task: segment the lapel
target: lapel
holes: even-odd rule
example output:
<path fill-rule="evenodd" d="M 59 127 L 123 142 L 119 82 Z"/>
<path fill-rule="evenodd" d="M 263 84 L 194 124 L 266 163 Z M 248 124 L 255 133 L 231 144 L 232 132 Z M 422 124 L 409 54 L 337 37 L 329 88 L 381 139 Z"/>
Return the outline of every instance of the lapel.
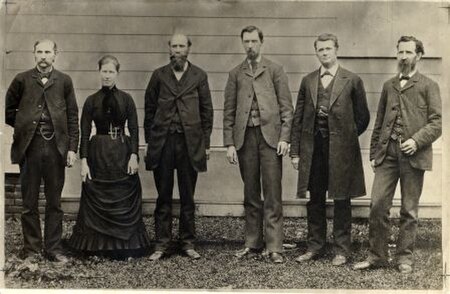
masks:
<path fill-rule="evenodd" d="M 330 100 L 330 108 L 331 108 L 333 104 L 337 99 L 341 93 L 348 81 L 349 80 L 345 70 L 344 71 L 340 65 L 337 71 L 335 79 L 333 86 L 331 95 Z"/>
<path fill-rule="evenodd" d="M 401 90 L 402 92 L 412 87 L 419 81 L 420 77 L 419 72 L 418 74 L 418 70 L 407 82 L 403 88 L 401 88 Z M 400 83 L 398 77 L 397 80 L 399 86 L 400 88 Z"/>
<path fill-rule="evenodd" d="M 265 71 L 268 65 L 268 60 L 263 57 L 262 56 L 260 63 L 259 61 L 258 67 L 254 75 L 254 79 L 255 79 Z"/>
<path fill-rule="evenodd" d="M 248 63 L 247 59 L 245 59 L 241 64 L 241 71 L 245 74 L 250 77 L 253 77 L 253 74 L 251 69 Z"/>
<path fill-rule="evenodd" d="M 197 79 L 196 77 L 198 73 L 193 67 L 193 66 L 189 61 L 189 65 L 186 71 L 178 82 L 175 75 L 170 65 L 169 64 L 163 68 L 163 72 L 165 77 L 161 80 L 167 85 L 167 87 L 174 97 L 177 99 L 183 95 L 188 91 L 197 86 Z"/>
<path fill-rule="evenodd" d="M 317 106 L 317 98 L 318 86 L 320 75 L 320 68 L 312 73 L 311 81 L 310 85 L 310 89 L 311 97 L 313 101 L 314 107 L 315 109 Z"/>
<path fill-rule="evenodd" d="M 44 85 L 39 77 L 39 73 L 36 67 L 32 73 L 32 77 L 40 87 L 41 87 L 45 90 L 46 90 L 52 86 L 58 78 L 59 75 L 56 69 L 54 67 L 52 71 L 53 71 L 47 82 Z"/>

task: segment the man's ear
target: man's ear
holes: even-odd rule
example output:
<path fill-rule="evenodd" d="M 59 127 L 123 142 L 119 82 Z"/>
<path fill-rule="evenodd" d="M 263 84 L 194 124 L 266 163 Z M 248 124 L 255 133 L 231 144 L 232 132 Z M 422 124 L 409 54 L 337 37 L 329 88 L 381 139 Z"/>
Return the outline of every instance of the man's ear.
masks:
<path fill-rule="evenodd" d="M 423 55 L 422 52 L 418 52 L 420 53 L 417 53 L 417 61 L 421 59 Z"/>

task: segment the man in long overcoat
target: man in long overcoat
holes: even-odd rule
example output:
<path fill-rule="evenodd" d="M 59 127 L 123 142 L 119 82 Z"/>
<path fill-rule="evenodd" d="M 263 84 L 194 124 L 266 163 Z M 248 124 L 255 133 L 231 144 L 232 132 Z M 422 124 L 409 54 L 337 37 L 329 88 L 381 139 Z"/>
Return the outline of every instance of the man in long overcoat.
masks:
<path fill-rule="evenodd" d="M 174 180 L 174 171 L 176 168 L 181 204 L 180 211 L 179 234 L 181 242 L 181 249 L 190 257 L 196 259 L 201 257 L 194 249 L 195 234 L 194 211 L 195 213 L 194 195 L 198 172 L 205 172 L 207 168 L 207 158 L 209 157 L 210 139 L 213 121 L 213 108 L 206 72 L 186 60 L 192 43 L 186 35 L 174 34 L 169 42 L 170 54 L 170 63 L 154 71 L 145 93 L 145 117 L 144 121 L 145 137 L 147 145 L 146 168 L 153 171 L 158 196 L 155 211 L 155 223 L 156 243 L 155 252 L 150 256 L 150 260 L 158 260 L 167 254 L 172 235 L 172 195 Z"/>
<path fill-rule="evenodd" d="M 331 34 L 321 34 L 314 43 L 317 57 L 321 64 L 320 68 L 304 77 L 300 87 L 291 132 L 291 146 L 290 153 L 294 168 L 298 170 L 298 197 L 304 198 L 307 190 L 310 190 L 310 199 L 307 205 L 308 236 L 306 253 L 298 257 L 295 261 L 302 262 L 322 256 L 326 240 L 326 193 L 328 190 L 328 197 L 334 200 L 334 220 L 333 224 L 334 244 L 334 256 L 332 264 L 337 266 L 345 263 L 350 253 L 351 239 L 351 198 L 365 195 L 365 186 L 362 162 L 358 137 L 366 130 L 370 117 L 363 82 L 357 75 L 341 67 L 337 62 L 338 38 Z"/>
<path fill-rule="evenodd" d="M 239 164 L 240 171 L 244 184 L 244 204 L 246 225 L 245 234 L 245 248 L 237 252 L 236 256 L 240 258 L 255 253 L 259 253 L 265 246 L 271 260 L 276 263 L 283 262 L 282 254 L 283 230 L 282 197 L 281 181 L 282 177 L 282 156 L 287 155 L 289 138 L 293 112 L 292 98 L 289 89 L 287 76 L 281 66 L 264 57 L 260 53 L 260 48 L 263 43 L 263 32 L 255 26 L 247 26 L 241 32 L 241 38 L 243 46 L 247 54 L 247 58 L 230 72 L 225 91 L 223 127 L 224 144 L 227 148 L 227 158 L 231 164 Z M 261 185 L 264 198 L 264 202 L 261 201 Z"/>
<path fill-rule="evenodd" d="M 354 269 L 363 269 L 388 264 L 388 252 L 387 243 L 390 230 L 389 213 L 397 184 L 400 179 L 401 195 L 400 230 L 396 248 L 396 263 L 399 271 L 404 274 L 410 274 L 413 269 L 413 253 L 418 221 L 419 200 L 422 192 L 425 170 L 431 170 L 433 157 L 432 144 L 442 133 L 442 116 L 440 92 L 438 84 L 434 81 L 418 72 L 416 65 L 424 54 L 424 47 L 421 41 L 412 36 L 402 36 L 398 41 L 397 46 L 398 74 L 386 82 L 383 86 L 370 146 L 370 160 L 375 173 L 371 197 L 371 208 L 369 220 L 369 233 L 370 253 L 366 260 L 355 264 Z"/>
<path fill-rule="evenodd" d="M 66 263 L 67 259 L 63 254 L 61 242 L 63 213 L 60 201 L 65 178 L 65 166 L 71 167 L 75 161 L 79 138 L 78 119 L 78 109 L 71 77 L 57 70 L 53 66 L 57 53 L 57 46 L 55 42 L 50 40 L 38 40 L 34 46 L 35 68 L 18 74 L 14 79 L 8 89 L 6 96 L 5 117 L 6 123 L 14 128 L 13 143 L 11 149 L 11 157 L 12 163 L 19 164 L 23 207 L 21 218 L 24 240 L 24 257 L 27 258 L 40 253 L 42 246 L 42 237 L 39 217 L 38 202 L 41 179 L 44 179 L 44 192 L 46 200 L 44 240 L 44 252 L 50 260 Z"/>

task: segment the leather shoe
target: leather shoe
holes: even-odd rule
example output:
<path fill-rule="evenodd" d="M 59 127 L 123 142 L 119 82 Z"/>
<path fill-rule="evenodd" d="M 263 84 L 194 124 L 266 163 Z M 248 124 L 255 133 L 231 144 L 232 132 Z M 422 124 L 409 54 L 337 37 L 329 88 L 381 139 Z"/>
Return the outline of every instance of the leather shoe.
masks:
<path fill-rule="evenodd" d="M 311 251 L 307 251 L 305 254 L 298 256 L 295 260 L 295 261 L 300 263 L 308 261 L 316 258 L 319 255 L 316 253 Z"/>
<path fill-rule="evenodd" d="M 200 257 L 201 257 L 199 253 L 198 253 L 193 249 L 187 249 L 185 250 L 184 251 L 184 252 L 186 255 L 192 259 L 200 259 Z"/>
<path fill-rule="evenodd" d="M 152 254 L 150 255 L 149 260 L 154 261 L 156 261 L 160 259 L 164 256 L 164 252 L 162 251 L 156 250 L 158 251 L 156 251 Z"/>
<path fill-rule="evenodd" d="M 347 260 L 346 256 L 345 256 L 338 254 L 336 255 L 335 255 L 332 261 L 332 265 L 335 266 L 339 266 L 344 265 L 347 261 Z"/>
<path fill-rule="evenodd" d="M 259 253 L 259 250 L 251 248 L 246 247 L 243 249 L 238 251 L 234 254 L 236 257 L 240 259 L 246 256 L 251 254 L 255 254 Z"/>
<path fill-rule="evenodd" d="M 410 274 L 413 270 L 412 266 L 408 264 L 399 264 L 398 267 L 399 272 L 402 274 Z"/>
<path fill-rule="evenodd" d="M 365 261 L 358 262 L 354 264 L 353 265 L 353 270 L 362 270 L 371 268 L 375 267 L 375 264 L 369 260 L 363 260 Z"/>
<path fill-rule="evenodd" d="M 274 263 L 282 263 L 283 261 L 283 256 L 279 253 L 275 252 L 271 252 L 273 253 L 270 253 L 270 260 Z"/>
<path fill-rule="evenodd" d="M 51 261 L 61 263 L 67 263 L 69 260 L 66 256 L 61 253 L 57 253 L 53 255 L 50 258 Z"/>

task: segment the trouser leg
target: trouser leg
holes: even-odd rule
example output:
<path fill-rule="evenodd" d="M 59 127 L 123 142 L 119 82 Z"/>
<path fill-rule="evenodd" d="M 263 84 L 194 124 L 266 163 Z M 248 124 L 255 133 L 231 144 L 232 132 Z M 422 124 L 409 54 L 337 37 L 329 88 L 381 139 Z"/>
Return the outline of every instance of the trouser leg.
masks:
<path fill-rule="evenodd" d="M 42 167 L 42 176 L 44 180 L 44 193 L 46 198 L 45 219 L 44 240 L 46 253 L 51 254 L 61 253 L 62 249 L 61 239 L 62 237 L 62 232 L 63 212 L 61 206 L 61 194 L 63 189 L 65 178 L 65 162 L 56 147 L 56 142 L 53 140 L 44 142 L 45 157 L 43 158 Z"/>
<path fill-rule="evenodd" d="M 245 221 L 245 247 L 258 249 L 263 247 L 263 204 L 261 200 L 260 162 L 256 133 L 256 127 L 248 127 L 245 135 L 244 144 L 238 152 L 239 167 L 242 179 L 244 183 L 244 199 Z"/>
<path fill-rule="evenodd" d="M 177 134 L 176 147 L 176 161 L 177 175 L 180 198 L 179 234 L 182 247 L 182 250 L 192 249 L 194 248 L 195 234 L 195 208 L 194 197 L 197 178 L 198 173 L 193 168 L 188 155 L 184 134 Z"/>
<path fill-rule="evenodd" d="M 411 166 L 407 157 L 402 156 L 400 162 L 400 175 L 401 197 L 400 224 L 400 230 L 397 242 L 397 249 L 396 253 L 397 257 L 397 262 L 412 265 L 413 263 L 413 257 L 414 245 L 416 237 L 418 218 L 419 201 L 422 191 L 424 176 L 424 171 L 416 169 Z"/>
<path fill-rule="evenodd" d="M 387 244 L 389 235 L 391 231 L 389 215 L 389 212 L 391 208 L 396 186 L 399 179 L 400 174 L 397 157 L 395 141 L 390 141 L 388 148 L 387 155 L 382 164 L 376 167 L 374 180 L 372 188 L 371 199 L 371 207 L 369 219 L 369 236 L 370 250 L 369 259 L 375 262 L 387 263 L 388 258 L 388 251 Z"/>
<path fill-rule="evenodd" d="M 42 142 L 35 137 L 31 142 L 26 152 L 24 160 L 20 165 L 20 176 L 22 200 L 22 207 L 21 220 L 24 243 L 24 254 L 30 254 L 39 253 L 42 248 L 42 237 L 38 205 L 39 193 L 41 180 L 42 146 Z"/>
<path fill-rule="evenodd" d="M 282 175 L 282 157 L 276 154 L 276 149 L 272 148 L 266 143 L 260 130 L 260 128 L 257 128 L 258 134 L 261 170 L 263 191 L 264 199 L 264 217 L 265 239 L 266 247 L 269 252 L 282 252 L 282 245 L 284 236 L 283 229 L 282 187 L 281 185 Z"/>
<path fill-rule="evenodd" d="M 309 182 L 310 198 L 307 204 L 308 237 L 307 246 L 308 244 L 308 251 L 318 253 L 324 249 L 326 242 L 327 223 L 326 220 L 326 192 L 328 188 L 328 140 L 321 137 L 318 133 L 315 137 L 313 156 Z"/>
<path fill-rule="evenodd" d="M 351 252 L 351 202 L 349 198 L 344 200 L 334 200 L 334 211 L 333 224 L 334 246 L 334 253 L 345 256 L 349 256 Z"/>
<path fill-rule="evenodd" d="M 173 139 L 172 135 L 169 135 L 163 148 L 160 161 L 158 167 L 153 172 L 156 187 L 158 192 L 158 196 L 154 215 L 155 219 L 155 240 L 156 238 L 155 250 L 164 251 L 168 249 L 172 236 L 172 203 L 174 179 L 174 156 Z"/>

